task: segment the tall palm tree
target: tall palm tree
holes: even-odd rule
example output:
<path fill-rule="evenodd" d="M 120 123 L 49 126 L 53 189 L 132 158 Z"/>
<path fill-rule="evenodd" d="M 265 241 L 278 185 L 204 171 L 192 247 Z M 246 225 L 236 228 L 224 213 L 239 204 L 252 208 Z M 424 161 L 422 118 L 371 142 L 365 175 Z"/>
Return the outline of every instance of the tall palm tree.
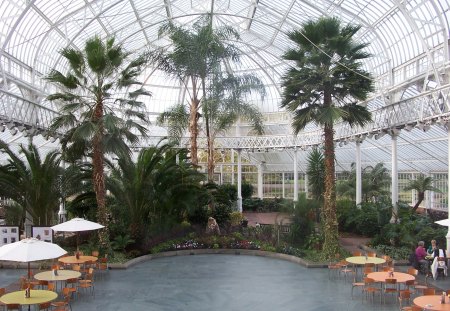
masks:
<path fill-rule="evenodd" d="M 432 191 L 441 193 L 441 190 L 433 186 L 434 181 L 432 177 L 425 177 L 424 175 L 420 175 L 414 180 L 410 180 L 409 184 L 403 189 L 407 191 L 410 190 L 416 190 L 418 195 L 416 204 L 412 207 L 413 211 L 416 211 L 425 198 L 425 192 L 428 191 Z"/>
<path fill-rule="evenodd" d="M 367 72 L 362 69 L 361 61 L 370 55 L 362 50 L 368 45 L 356 43 L 353 38 L 361 26 L 342 26 L 338 18 L 322 17 L 315 21 L 307 21 L 300 30 L 289 32 L 289 36 L 296 48 L 288 50 L 283 58 L 294 62 L 293 67 L 288 70 L 283 78 L 282 84 L 284 88 L 283 98 L 281 106 L 294 113 L 292 125 L 296 135 L 312 122 L 323 128 L 324 135 L 325 179 L 324 205 L 322 211 L 324 218 L 324 236 L 323 253 L 326 258 L 332 258 L 338 251 L 338 224 L 336 214 L 334 129 L 334 123 L 341 121 L 351 126 L 358 125 L 362 126 L 371 120 L 371 113 L 364 107 L 357 104 L 356 100 L 364 100 L 373 89 L 372 80 Z"/>
<path fill-rule="evenodd" d="M 62 104 L 60 109 L 61 115 L 54 119 L 51 128 L 64 134 L 62 141 L 62 146 L 65 153 L 92 157 L 94 191 L 96 195 L 97 207 L 97 220 L 106 227 L 99 232 L 100 246 L 107 251 L 110 249 L 109 232 L 109 214 L 105 199 L 104 164 L 104 155 L 109 154 L 126 155 L 130 153 L 130 149 L 127 143 L 134 144 L 138 142 L 139 138 L 138 134 L 146 136 L 146 129 L 147 117 L 144 111 L 144 104 L 137 98 L 142 95 L 150 95 L 136 79 L 148 60 L 146 56 L 142 55 L 133 60 L 128 59 L 129 53 L 125 51 L 121 45 L 115 44 L 114 38 L 108 39 L 104 42 L 96 36 L 87 40 L 83 51 L 65 47 L 60 53 L 70 66 L 66 75 L 54 69 L 47 75 L 46 79 L 60 87 L 61 91 L 48 96 L 49 100 L 58 102 Z"/>
<path fill-rule="evenodd" d="M 59 153 L 55 151 L 49 152 L 43 159 L 40 155 L 36 146 L 31 143 L 26 147 L 21 145 L 19 149 L 19 154 L 15 154 L 5 142 L 0 141 L 0 152 L 7 156 L 7 163 L 0 166 L 0 196 L 10 199 L 13 210 L 19 207 L 22 211 L 22 220 L 25 216 L 27 211 L 33 219 L 33 223 L 37 225 L 50 225 L 54 219 L 55 214 L 58 209 L 62 195 L 61 192 L 61 183 L 63 179 L 63 170 L 60 166 L 61 157 Z"/>
<path fill-rule="evenodd" d="M 111 166 L 111 176 L 107 180 L 108 188 L 113 196 L 117 205 L 127 209 L 129 217 L 129 226 L 132 237 L 137 239 L 143 236 L 145 227 L 151 224 L 161 224 L 180 220 L 184 211 L 194 205 L 198 200 L 198 193 L 201 187 L 200 182 L 204 177 L 190 164 L 186 160 L 186 150 L 178 149 L 173 149 L 171 144 L 161 144 L 163 145 L 148 148 L 141 150 L 135 163 L 130 157 L 119 158 L 117 165 Z M 176 159 L 178 155 L 178 164 Z"/>
<path fill-rule="evenodd" d="M 206 98 L 207 79 L 220 62 L 231 61 L 235 62 L 239 61 L 239 51 L 235 46 L 226 42 L 230 40 L 239 40 L 239 35 L 237 31 L 229 26 L 225 26 L 214 29 L 212 26 L 212 16 L 209 14 L 202 17 L 194 23 L 191 29 L 176 25 L 171 21 L 161 27 L 159 31 L 159 37 L 167 35 L 172 42 L 173 48 L 163 56 L 159 57 L 159 62 L 158 67 L 167 73 L 176 78 L 183 84 L 189 97 L 188 110 L 189 115 L 188 128 L 190 135 L 190 152 L 191 160 L 194 165 L 198 165 L 197 147 L 197 140 L 199 133 L 198 123 L 202 107 L 202 100 Z M 208 123 L 206 125 L 206 132 L 209 128 Z M 205 119 L 206 124 L 209 119 Z"/>
<path fill-rule="evenodd" d="M 213 182 L 215 163 L 215 153 L 214 142 L 217 135 L 227 130 L 240 118 L 249 121 L 252 125 L 253 130 L 258 134 L 263 134 L 263 118 L 262 114 L 256 106 L 245 101 L 246 95 L 256 91 L 263 98 L 265 94 L 265 88 L 260 79 L 252 74 L 237 75 L 225 74 L 217 69 L 212 75 L 207 87 L 206 94 L 206 99 L 203 100 L 202 110 L 204 119 L 209 121 L 203 124 L 209 128 L 204 130 L 207 134 L 208 170 L 208 181 Z M 159 116 L 158 123 L 168 123 L 168 129 L 170 134 L 175 136 L 175 141 L 179 141 L 184 129 L 188 122 L 189 117 L 184 105 L 176 105 Z"/>
<path fill-rule="evenodd" d="M 248 120 L 252 125 L 252 129 L 258 134 L 263 134 L 263 118 L 262 114 L 256 106 L 249 103 L 245 100 L 247 95 L 256 92 L 263 98 L 265 94 L 265 87 L 259 78 L 252 74 L 235 75 L 231 74 L 224 74 L 221 70 L 216 70 L 213 74 L 207 90 L 207 97 L 205 101 L 203 112 L 206 121 L 205 123 L 207 136 L 208 156 L 208 179 L 211 183 L 213 180 L 215 166 L 214 155 L 214 142 L 217 135 L 226 131 L 239 119 Z"/>

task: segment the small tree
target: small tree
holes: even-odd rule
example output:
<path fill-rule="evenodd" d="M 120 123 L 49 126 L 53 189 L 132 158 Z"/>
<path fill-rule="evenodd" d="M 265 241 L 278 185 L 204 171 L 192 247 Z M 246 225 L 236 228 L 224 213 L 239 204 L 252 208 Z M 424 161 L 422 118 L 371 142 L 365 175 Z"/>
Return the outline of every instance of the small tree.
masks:
<path fill-rule="evenodd" d="M 424 175 L 420 175 L 414 180 L 410 180 L 409 184 L 403 189 L 407 191 L 410 190 L 416 190 L 418 195 L 416 204 L 412 207 L 412 211 L 416 211 L 424 199 L 425 197 L 425 192 L 428 191 L 432 191 L 441 193 L 441 190 L 433 186 L 433 179 L 430 177 L 425 177 Z"/>

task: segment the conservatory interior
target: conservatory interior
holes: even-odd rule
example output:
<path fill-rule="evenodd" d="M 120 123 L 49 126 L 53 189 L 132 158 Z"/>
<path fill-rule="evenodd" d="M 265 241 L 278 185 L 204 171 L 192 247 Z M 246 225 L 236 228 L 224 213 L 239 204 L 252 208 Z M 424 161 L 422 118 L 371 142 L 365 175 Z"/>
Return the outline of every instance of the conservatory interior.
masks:
<path fill-rule="evenodd" d="M 306 269 L 307 263 L 323 264 L 351 256 L 352 250 L 339 245 L 340 238 L 363 236 L 366 246 L 358 256 L 365 256 L 374 249 L 378 257 L 389 255 L 406 274 L 408 255 L 421 239 L 428 246 L 432 238 L 450 255 L 450 237 L 447 226 L 434 223 L 449 218 L 450 88 L 450 0 L 327 0 L 319 1 L 297 0 L 69 0 L 6 0 L 0 2 L 0 229 L 17 227 L 20 235 L 12 241 L 0 235 L 0 264 L 3 245 L 33 235 L 36 227 L 48 228 L 77 216 L 105 225 L 98 231 L 51 238 L 69 252 L 100 250 L 100 257 L 108 258 L 110 268 L 141 257 L 143 262 L 120 271 L 103 271 L 96 280 L 95 292 L 76 287 L 79 294 L 69 298 L 75 310 L 123 310 L 133 303 L 137 310 L 206 310 L 206 305 L 218 309 L 294 310 L 298 305 L 295 288 L 303 288 L 304 310 L 360 310 L 362 301 L 366 310 L 397 310 L 411 303 L 434 310 L 431 302 L 421 302 L 419 289 L 402 301 L 404 286 L 400 282 L 394 298 L 386 294 L 387 284 L 367 290 L 368 284 L 354 285 L 362 272 L 348 262 L 335 274 L 327 269 Z M 248 259 L 245 251 L 263 251 L 300 257 L 302 265 L 264 257 Z M 0 268 L 0 286 L 13 285 L 24 271 Z M 426 273 L 416 278 L 439 289 L 450 289 L 446 278 L 427 279 Z M 194 251 L 204 251 L 193 257 L 164 256 L 165 251 Z M 256 213 L 273 212 L 268 224 L 258 223 Z M 311 296 L 322 289 L 330 299 L 321 300 Z M 223 252 L 221 257 L 205 255 Z M 217 278 L 221 286 L 210 283 Z M 350 293 L 361 296 L 353 300 Z"/>

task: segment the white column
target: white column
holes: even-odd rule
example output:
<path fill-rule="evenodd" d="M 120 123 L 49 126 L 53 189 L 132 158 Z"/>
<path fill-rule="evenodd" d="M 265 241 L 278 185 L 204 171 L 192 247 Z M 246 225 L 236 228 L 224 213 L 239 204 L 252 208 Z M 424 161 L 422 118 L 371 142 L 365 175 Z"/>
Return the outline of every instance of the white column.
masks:
<path fill-rule="evenodd" d="M 398 167 L 397 163 L 398 159 L 397 150 L 397 134 L 393 134 L 392 136 L 391 143 L 392 160 L 391 179 L 391 189 L 392 195 L 391 202 L 393 206 L 393 210 L 392 215 L 390 222 L 394 223 L 398 214 L 398 205 L 397 207 L 398 199 Z"/>
<path fill-rule="evenodd" d="M 258 198 L 263 199 L 263 164 L 261 161 L 258 166 L 258 178 L 257 182 L 258 190 Z"/>
<path fill-rule="evenodd" d="M 237 149 L 237 157 L 238 163 L 237 174 L 238 172 L 237 181 L 237 203 L 238 211 L 242 213 L 242 197 L 241 190 L 242 180 L 241 161 L 241 149 Z"/>
<path fill-rule="evenodd" d="M 361 204 L 362 200 L 362 170 L 361 165 L 362 167 L 361 158 L 361 145 L 360 147 L 361 142 L 357 141 L 356 144 L 356 203 L 357 205 Z"/>
<path fill-rule="evenodd" d="M 234 175 L 235 167 L 234 163 L 235 165 L 234 153 L 234 149 L 232 149 L 231 152 L 231 173 L 232 171 L 231 176 L 231 184 L 234 185 L 235 183 L 235 177 Z"/>
<path fill-rule="evenodd" d="M 293 158 L 294 166 L 294 188 L 293 197 L 294 195 L 293 201 L 296 202 L 298 201 L 298 175 L 297 158 L 297 150 L 295 147 L 294 152 L 294 160 Z"/>
<path fill-rule="evenodd" d="M 448 189 L 448 202 L 450 202 L 450 165 L 448 165 L 448 175 L 447 179 Z M 447 253 L 449 256 L 450 252 L 450 225 L 449 227 L 449 231 L 448 231 L 446 236 L 447 242 Z M 450 157 L 450 123 L 447 123 L 448 135 L 448 157 Z M 448 216 L 450 220 L 450 204 L 448 204 Z M 450 163 L 450 161 L 448 158 L 448 163 Z"/>
<path fill-rule="evenodd" d="M 304 176 L 305 184 L 305 195 L 307 199 L 309 196 L 309 190 L 308 179 L 309 181 L 307 173 L 304 174 L 305 178 Z"/>
<path fill-rule="evenodd" d="M 282 172 L 282 198 L 285 198 L 285 172 Z"/>

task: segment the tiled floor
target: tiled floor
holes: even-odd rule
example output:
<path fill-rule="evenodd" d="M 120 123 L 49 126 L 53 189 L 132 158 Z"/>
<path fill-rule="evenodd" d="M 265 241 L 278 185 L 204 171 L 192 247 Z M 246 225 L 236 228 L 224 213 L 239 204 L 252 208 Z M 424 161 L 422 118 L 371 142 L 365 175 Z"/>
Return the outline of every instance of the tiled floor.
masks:
<path fill-rule="evenodd" d="M 340 279 L 329 280 L 327 269 L 319 268 L 309 269 L 287 261 L 261 257 L 238 255 L 196 255 L 161 258 L 139 264 L 126 270 L 111 270 L 105 278 L 96 281 L 95 296 L 91 297 L 88 293 L 82 293 L 72 302 L 73 311 L 113 310 L 196 311 L 236 310 L 279 311 L 298 311 L 309 310 L 313 311 L 376 310 L 398 310 L 397 302 L 393 299 L 385 304 L 380 304 L 378 298 L 373 302 L 362 301 L 360 292 L 356 290 L 354 300 L 350 297 L 351 283 Z M 14 281 L 25 271 L 2 269 L 0 273 L 0 288 Z M 435 281 L 440 284 L 450 284 L 450 279 Z"/>

